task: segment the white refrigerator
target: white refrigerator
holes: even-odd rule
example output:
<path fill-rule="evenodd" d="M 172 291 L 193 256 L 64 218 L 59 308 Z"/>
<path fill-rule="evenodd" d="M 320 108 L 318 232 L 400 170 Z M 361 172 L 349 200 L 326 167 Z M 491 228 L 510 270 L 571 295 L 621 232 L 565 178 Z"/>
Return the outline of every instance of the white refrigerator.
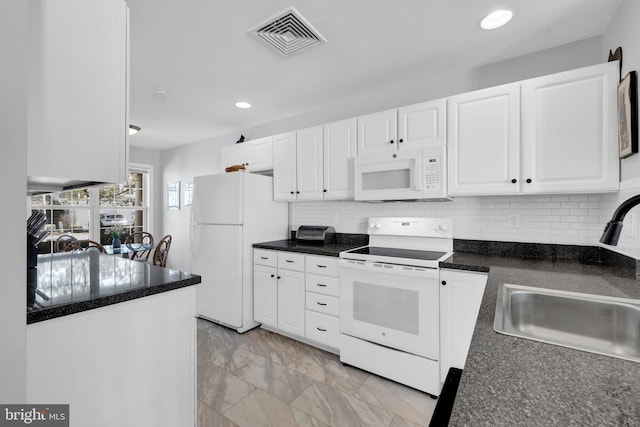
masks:
<path fill-rule="evenodd" d="M 192 271 L 202 276 L 202 283 L 196 287 L 196 308 L 198 316 L 234 329 L 241 333 L 253 328 L 258 325 L 253 316 L 253 243 L 287 238 L 288 228 L 288 203 L 273 201 L 273 179 L 267 176 L 238 171 L 229 173 L 195 177 L 191 213 L 191 235 Z"/>

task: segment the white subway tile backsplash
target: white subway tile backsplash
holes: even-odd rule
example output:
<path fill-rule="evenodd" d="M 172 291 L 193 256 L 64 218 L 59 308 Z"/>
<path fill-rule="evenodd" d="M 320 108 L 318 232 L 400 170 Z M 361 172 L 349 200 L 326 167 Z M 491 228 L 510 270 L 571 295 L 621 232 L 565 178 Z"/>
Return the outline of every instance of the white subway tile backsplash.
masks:
<path fill-rule="evenodd" d="M 349 233 L 366 233 L 368 218 L 376 216 L 416 216 L 453 218 L 454 238 L 467 239 L 588 245 L 596 246 L 603 228 L 618 202 L 618 195 L 614 194 L 546 195 L 542 196 L 528 195 L 506 196 L 466 197 L 455 198 L 452 202 L 407 202 L 373 203 L 345 201 L 299 202 L 291 204 L 291 225 L 293 230 L 302 225 L 333 225 L 338 232 Z M 519 215 L 519 227 L 510 227 L 510 215 Z"/>

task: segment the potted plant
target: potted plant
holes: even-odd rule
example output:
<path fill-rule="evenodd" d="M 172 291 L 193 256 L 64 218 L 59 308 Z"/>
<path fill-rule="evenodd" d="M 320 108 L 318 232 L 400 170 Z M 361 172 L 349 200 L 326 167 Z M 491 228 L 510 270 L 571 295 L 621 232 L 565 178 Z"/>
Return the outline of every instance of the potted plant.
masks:
<path fill-rule="evenodd" d="M 112 245 L 114 253 L 119 253 L 121 248 L 121 237 L 123 236 L 124 230 L 122 225 L 115 225 L 105 229 L 104 233 L 112 237 Z"/>

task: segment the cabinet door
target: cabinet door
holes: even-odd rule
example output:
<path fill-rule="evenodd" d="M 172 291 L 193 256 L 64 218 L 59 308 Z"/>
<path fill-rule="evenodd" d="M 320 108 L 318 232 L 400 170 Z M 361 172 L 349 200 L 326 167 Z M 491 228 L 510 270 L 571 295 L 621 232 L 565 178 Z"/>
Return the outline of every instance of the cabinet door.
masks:
<path fill-rule="evenodd" d="M 128 66 L 128 10 L 125 1 L 98 1 L 68 0 L 63 2 L 40 0 L 29 1 L 30 17 L 28 124 L 28 155 L 27 176 L 116 183 L 123 182 L 127 175 L 128 107 L 127 88 Z"/>
<path fill-rule="evenodd" d="M 322 126 L 318 126 L 297 131 L 296 135 L 297 143 L 296 149 L 297 163 L 297 200 L 321 200 L 323 196 L 323 170 L 322 151 L 323 135 Z"/>
<path fill-rule="evenodd" d="M 520 172 L 519 168 L 520 156 L 520 97 L 519 84 L 515 83 L 458 95 L 448 99 L 448 186 L 450 195 L 512 194 L 520 192 Z"/>
<path fill-rule="evenodd" d="M 397 110 L 394 109 L 362 116 L 357 118 L 358 129 L 357 127 L 358 155 L 377 153 L 393 153 L 397 151 Z"/>
<path fill-rule="evenodd" d="M 235 165 L 245 165 L 246 143 L 237 144 L 221 147 L 221 167 L 223 171 L 227 167 Z"/>
<path fill-rule="evenodd" d="M 611 62 L 524 81 L 522 85 L 523 159 L 523 191 L 534 193 L 588 192 L 617 190 L 619 185 L 616 102 L 616 87 L 618 80 L 618 62 Z"/>
<path fill-rule="evenodd" d="M 324 125 L 324 135 L 323 154 L 324 168 L 323 172 L 324 186 L 324 199 L 338 200 L 341 199 L 353 199 L 354 195 L 353 173 L 353 159 L 356 155 L 356 119 L 349 119 Z"/>
<path fill-rule="evenodd" d="M 271 267 L 260 265 L 254 265 L 254 320 L 268 326 L 277 327 L 278 301 L 278 291 L 277 270 L 275 267 Z"/>
<path fill-rule="evenodd" d="M 273 141 L 274 157 L 273 173 L 274 183 L 274 200 L 279 201 L 289 201 L 296 200 L 296 135 L 295 131 L 275 136 Z"/>
<path fill-rule="evenodd" d="M 443 383 L 450 367 L 455 367 L 463 370 L 464 367 L 484 292 L 487 280 L 487 274 L 455 271 L 442 269 L 440 273 L 441 284 L 440 289 L 440 372 L 441 380 Z"/>
<path fill-rule="evenodd" d="M 444 145 L 446 142 L 446 98 L 427 102 L 404 107 L 398 109 L 398 150 L 406 149 L 422 148 L 429 145 Z"/>
<path fill-rule="evenodd" d="M 259 171 L 273 169 L 273 137 L 266 137 L 250 141 L 247 145 L 246 165 L 248 170 L 253 171 Z"/>
<path fill-rule="evenodd" d="M 285 270 L 278 270 L 278 328 L 284 331 L 301 336 L 305 335 L 305 294 L 304 273 Z"/>

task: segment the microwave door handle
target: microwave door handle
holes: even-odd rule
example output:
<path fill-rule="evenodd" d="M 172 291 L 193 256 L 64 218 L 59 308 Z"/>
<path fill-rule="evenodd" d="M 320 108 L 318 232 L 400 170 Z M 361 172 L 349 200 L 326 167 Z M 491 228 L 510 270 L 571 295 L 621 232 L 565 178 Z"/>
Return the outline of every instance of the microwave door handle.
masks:
<path fill-rule="evenodd" d="M 422 191 L 423 187 L 422 185 L 423 179 L 423 162 L 422 158 L 415 158 L 414 182 L 414 187 L 416 191 Z"/>

